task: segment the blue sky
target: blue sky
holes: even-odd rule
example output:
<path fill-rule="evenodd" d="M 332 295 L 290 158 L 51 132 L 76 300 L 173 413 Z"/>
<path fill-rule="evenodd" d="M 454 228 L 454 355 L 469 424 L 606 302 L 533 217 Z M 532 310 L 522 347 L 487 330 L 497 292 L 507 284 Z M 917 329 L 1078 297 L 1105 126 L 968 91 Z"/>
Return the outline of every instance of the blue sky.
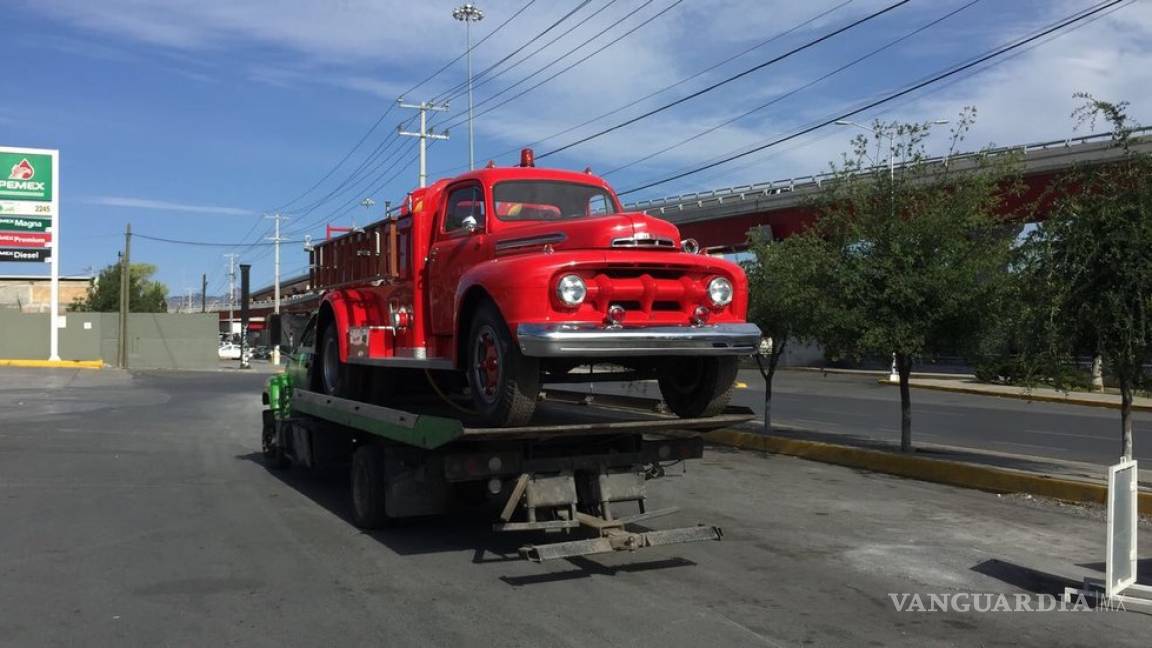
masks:
<path fill-rule="evenodd" d="M 6 11 L 0 53 L 17 81 L 0 94 L 0 144 L 61 149 L 62 273 L 79 274 L 114 262 L 127 221 L 142 235 L 206 242 L 255 242 L 272 227 L 260 215 L 288 203 L 329 171 L 398 96 L 465 51 L 464 27 L 449 16 L 456 2 L 377 0 L 18 0 Z M 893 3 L 870 0 L 793 2 L 757 0 L 538 0 L 473 53 L 477 72 L 496 62 L 573 9 L 573 15 L 504 65 L 517 61 L 559 35 L 557 42 L 475 89 L 478 113 L 618 38 L 610 47 L 534 90 L 476 118 L 477 162 L 514 163 L 512 151 L 661 89 L 825 12 L 821 17 L 716 69 L 605 119 L 536 145 L 539 154 L 701 88 Z M 965 104 L 980 109 L 971 147 L 1055 139 L 1073 135 L 1073 91 L 1133 101 L 1133 115 L 1146 123 L 1152 101 L 1152 10 L 1141 0 L 1052 42 L 1025 51 L 993 68 L 858 116 L 858 121 L 952 119 Z M 674 150 L 608 175 L 618 190 L 627 189 L 780 134 L 902 86 L 1094 4 L 1091 0 L 981 0 L 953 17 L 811 88 Z M 873 21 L 697 99 L 547 159 L 548 165 L 606 171 L 632 162 L 766 102 L 966 4 L 968 0 L 914 0 Z M 315 191 L 289 206 L 285 230 L 293 239 L 323 236 L 323 222 L 343 225 L 377 219 L 385 200 L 398 201 L 417 181 L 412 142 L 392 135 L 409 112 L 393 108 L 357 152 Z M 846 148 L 854 132 L 833 126 L 734 163 L 627 197 L 643 198 L 821 172 Z M 135 238 L 132 258 L 157 264 L 173 295 L 199 288 L 200 273 L 209 273 L 209 293 L 220 293 L 226 283 L 224 252 L 236 252 L 253 265 L 253 283 L 266 285 L 273 275 L 269 247 L 188 247 Z M 429 149 L 431 177 L 455 174 L 467 163 L 466 100 L 459 96 L 439 123 L 450 124 L 451 139 Z M 485 20 L 474 27 L 474 39 L 482 38 L 529 0 L 483 0 Z M 410 101 L 431 98 L 465 80 L 463 59 L 409 95 Z M 284 245 L 284 273 L 303 273 L 307 260 L 300 244 Z M 2 274 L 41 272 L 45 268 L 30 264 L 0 264 Z M 353 182 L 339 186 L 373 150 L 382 151 Z M 374 214 L 356 204 L 368 195 L 378 203 Z M 552 61 L 607 28 L 601 35 L 559 62 Z M 666 12 L 622 38 L 625 32 L 667 8 Z M 514 89 L 482 105 L 491 95 L 519 82 Z"/>

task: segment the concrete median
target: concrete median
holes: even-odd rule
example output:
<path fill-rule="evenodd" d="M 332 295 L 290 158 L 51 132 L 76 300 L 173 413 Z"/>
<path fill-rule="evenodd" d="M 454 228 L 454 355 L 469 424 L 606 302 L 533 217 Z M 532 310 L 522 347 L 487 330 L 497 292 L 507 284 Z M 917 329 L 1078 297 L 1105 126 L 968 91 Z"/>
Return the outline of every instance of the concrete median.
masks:
<path fill-rule="evenodd" d="M 784 436 L 767 435 L 739 429 L 722 429 L 705 434 L 706 440 L 714 444 L 741 449 L 784 455 L 931 482 L 998 493 L 1024 493 L 1067 501 L 1103 504 L 1106 500 L 1107 490 L 1105 483 L 968 462 L 951 460 L 876 448 L 831 443 Z M 1139 510 L 1141 514 L 1152 515 L 1152 491 L 1139 493 Z M 1101 476 L 1106 471 L 1100 466 Z"/>

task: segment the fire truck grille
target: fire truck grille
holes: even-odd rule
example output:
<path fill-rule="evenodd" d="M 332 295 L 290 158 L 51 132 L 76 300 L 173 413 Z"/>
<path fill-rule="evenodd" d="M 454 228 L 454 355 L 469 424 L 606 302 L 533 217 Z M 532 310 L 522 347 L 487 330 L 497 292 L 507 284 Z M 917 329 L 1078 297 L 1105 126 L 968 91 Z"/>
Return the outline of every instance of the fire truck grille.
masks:
<path fill-rule="evenodd" d="M 601 270 L 588 283 L 597 287 L 595 295 L 590 298 L 591 306 L 597 311 L 606 315 L 610 306 L 620 306 L 626 310 L 626 323 L 653 322 L 684 323 L 689 321 L 695 309 L 701 302 L 704 292 L 701 282 L 704 278 L 686 269 L 663 267 L 614 267 Z"/>

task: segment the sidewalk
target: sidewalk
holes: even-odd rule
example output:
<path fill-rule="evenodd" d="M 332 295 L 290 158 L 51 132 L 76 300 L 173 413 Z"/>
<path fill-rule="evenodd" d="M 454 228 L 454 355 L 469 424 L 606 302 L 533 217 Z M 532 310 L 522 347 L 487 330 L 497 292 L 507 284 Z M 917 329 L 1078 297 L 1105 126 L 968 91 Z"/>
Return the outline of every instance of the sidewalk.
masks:
<path fill-rule="evenodd" d="M 970 378 L 954 379 L 912 377 L 909 381 L 911 387 L 925 389 L 1011 398 L 1040 402 L 1049 402 L 1120 409 L 1120 398 L 1118 394 L 1084 392 L 1067 392 L 1045 387 L 1027 388 L 978 382 Z M 1133 411 L 1152 411 L 1152 398 L 1136 396 L 1133 401 Z M 880 384 L 899 385 L 895 382 L 890 382 L 886 377 L 879 379 Z"/>
<path fill-rule="evenodd" d="M 998 493 L 1025 493 L 1059 500 L 1103 504 L 1107 496 L 1107 466 L 1018 454 L 1001 453 L 944 445 L 916 443 L 912 453 L 899 452 L 898 445 L 850 435 L 826 433 L 793 427 L 774 427 L 771 434 L 764 434 L 762 423 L 750 423 L 708 433 L 704 437 L 711 443 L 748 450 L 768 452 L 921 480 Z M 1152 515 L 1152 470 L 1140 470 L 1140 514 Z"/>

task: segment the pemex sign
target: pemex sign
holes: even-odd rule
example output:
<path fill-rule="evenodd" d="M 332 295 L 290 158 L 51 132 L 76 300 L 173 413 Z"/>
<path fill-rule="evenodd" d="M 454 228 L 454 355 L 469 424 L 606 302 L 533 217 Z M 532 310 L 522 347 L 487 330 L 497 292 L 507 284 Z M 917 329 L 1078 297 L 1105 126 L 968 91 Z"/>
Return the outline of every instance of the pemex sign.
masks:
<path fill-rule="evenodd" d="M 59 292 L 59 154 L 58 150 L 5 147 L 0 147 L 0 266 L 13 262 L 30 262 L 49 263 L 51 276 L 49 360 L 59 360 L 58 345 L 58 329 L 65 324 L 59 316 L 58 296 Z"/>
<path fill-rule="evenodd" d="M 49 202 L 53 200 L 54 187 L 53 168 L 53 155 L 47 154 L 5 152 L 0 148 L 0 200 L 34 201 Z"/>
<path fill-rule="evenodd" d="M 37 149 L 21 149 L 0 147 L 0 262 L 41 262 L 53 260 L 52 252 L 57 238 L 57 151 Z"/>

